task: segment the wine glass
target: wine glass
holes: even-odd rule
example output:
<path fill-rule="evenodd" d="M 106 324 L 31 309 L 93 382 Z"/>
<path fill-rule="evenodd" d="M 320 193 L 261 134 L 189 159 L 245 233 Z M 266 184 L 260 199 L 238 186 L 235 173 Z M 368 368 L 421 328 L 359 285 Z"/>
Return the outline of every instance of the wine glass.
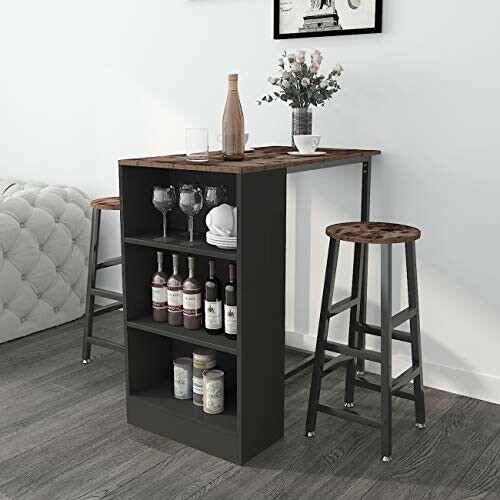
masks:
<path fill-rule="evenodd" d="M 179 194 L 179 207 L 188 217 L 189 242 L 183 242 L 182 245 L 187 246 L 195 246 L 200 244 L 194 241 L 194 237 L 193 233 L 194 227 L 194 216 L 202 210 L 204 201 L 202 192 L 199 187 L 189 184 L 185 184 L 181 186 Z"/>
<path fill-rule="evenodd" d="M 152 202 L 155 208 L 162 213 L 163 217 L 163 236 L 159 238 L 155 238 L 155 241 L 165 242 L 174 240 L 172 238 L 167 238 L 167 213 L 172 210 L 176 203 L 177 198 L 176 195 L 176 191 L 173 186 L 165 187 L 161 187 L 157 186 L 153 188 L 153 195 Z"/>
<path fill-rule="evenodd" d="M 207 186 L 205 189 L 205 205 L 209 210 L 226 202 L 227 196 L 227 191 L 225 185 L 219 186 Z"/>

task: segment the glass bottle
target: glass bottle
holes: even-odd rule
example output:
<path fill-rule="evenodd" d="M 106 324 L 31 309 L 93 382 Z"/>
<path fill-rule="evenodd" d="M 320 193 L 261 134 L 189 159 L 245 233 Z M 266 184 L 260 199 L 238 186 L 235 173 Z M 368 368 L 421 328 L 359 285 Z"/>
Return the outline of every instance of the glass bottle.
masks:
<path fill-rule="evenodd" d="M 238 161 L 244 159 L 245 142 L 244 137 L 244 118 L 238 91 L 238 74 L 230 74 L 228 84 L 228 94 L 223 117 L 222 130 L 222 148 L 224 160 L 233 161 Z"/>
<path fill-rule="evenodd" d="M 201 328 L 202 316 L 202 284 L 195 276 L 195 261 L 194 257 L 190 256 L 188 258 L 189 276 L 183 283 L 183 323 L 185 328 L 192 330 Z"/>
<path fill-rule="evenodd" d="M 157 261 L 158 267 L 157 271 L 152 278 L 152 298 L 153 320 L 159 322 L 166 322 L 168 313 L 167 309 L 168 305 L 167 284 L 168 275 L 163 270 L 163 252 L 159 251 L 157 254 Z"/>

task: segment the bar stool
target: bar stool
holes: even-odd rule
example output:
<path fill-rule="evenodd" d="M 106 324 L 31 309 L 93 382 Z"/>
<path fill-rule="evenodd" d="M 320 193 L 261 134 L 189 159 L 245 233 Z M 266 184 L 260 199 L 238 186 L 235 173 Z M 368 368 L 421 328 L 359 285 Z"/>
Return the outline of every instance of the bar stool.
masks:
<path fill-rule="evenodd" d="M 91 347 L 93 344 L 120 352 L 124 352 L 124 346 L 115 342 L 93 336 L 93 323 L 94 317 L 119 309 L 123 307 L 123 294 L 107 290 L 96 288 L 96 279 L 97 271 L 103 269 L 119 265 L 121 265 L 122 261 L 121 257 L 114 258 L 98 263 L 98 253 L 101 218 L 101 212 L 110 210 L 115 212 L 120 210 L 120 197 L 110 197 L 92 200 L 90 204 L 92 208 L 92 220 L 90 250 L 88 268 L 88 276 L 86 300 L 86 306 L 82 354 L 82 360 L 83 364 L 88 364 L 91 360 Z M 100 297 L 113 300 L 114 302 L 106 306 L 99 307 L 95 308 L 95 297 Z"/>
<path fill-rule="evenodd" d="M 314 438 L 318 411 L 373 427 L 381 430 L 381 440 L 382 462 L 392 461 L 392 395 L 415 401 L 416 428 L 425 429 L 425 408 L 422 375 L 420 330 L 415 242 L 421 235 L 420 230 L 409 226 L 375 222 L 353 222 L 333 225 L 326 228 L 326 234 L 330 239 L 326 271 L 306 425 L 306 436 Z M 368 244 L 381 244 L 381 327 L 360 323 L 360 303 L 364 257 Z M 405 243 L 409 307 L 392 316 L 392 244 Z M 332 305 L 335 278 L 339 252 L 340 241 L 354 242 L 355 246 L 351 296 Z M 346 366 L 346 373 L 344 407 L 337 409 L 319 403 L 322 377 L 340 366 Z M 353 410 L 355 385 L 381 392 L 381 420 L 361 415 Z M 412 366 L 396 378 L 391 379 L 392 339 L 411 343 Z M 348 345 L 328 341 L 329 323 L 331 318 L 350 309 Z M 370 360 L 381 364 L 380 384 L 372 383 L 356 372 L 356 363 L 360 360 Z M 364 348 L 359 334 L 369 334 L 381 337 L 381 351 L 377 352 Z M 395 329 L 410 320 L 410 333 Z M 325 363 L 325 351 L 341 354 Z M 402 390 L 413 379 L 413 394 Z"/>

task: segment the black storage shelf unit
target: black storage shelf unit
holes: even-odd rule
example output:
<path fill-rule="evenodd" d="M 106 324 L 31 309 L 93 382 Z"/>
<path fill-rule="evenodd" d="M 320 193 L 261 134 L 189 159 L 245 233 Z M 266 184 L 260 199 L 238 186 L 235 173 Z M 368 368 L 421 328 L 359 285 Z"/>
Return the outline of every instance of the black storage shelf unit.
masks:
<path fill-rule="evenodd" d="M 127 418 L 129 423 L 238 464 L 243 464 L 283 436 L 284 428 L 284 356 L 286 184 L 286 170 L 261 171 L 249 174 L 195 171 L 122 165 L 120 169 L 120 184 L 124 291 L 126 320 Z M 222 335 L 212 336 L 201 330 L 188 330 L 153 321 L 151 311 L 151 277 L 155 270 L 157 249 L 163 250 L 169 267 L 171 252 L 180 254 L 181 275 L 187 276 L 187 256 L 196 256 L 196 275 L 202 280 L 208 276 L 208 259 L 216 260 L 218 275 L 223 283 L 228 279 L 228 263 L 235 262 L 237 266 L 238 298 L 238 340 L 233 342 Z M 226 185 L 229 203 L 238 207 L 238 250 L 225 250 L 209 245 L 204 241 L 206 209 L 195 217 L 195 228 L 201 245 L 190 247 L 184 245 L 187 218 L 177 207 L 168 215 L 168 231 L 175 240 L 165 243 L 155 241 L 161 230 L 161 215 L 151 204 L 153 186 L 178 186 L 182 183 L 195 183 L 202 187 L 209 185 Z M 207 347 L 217 351 L 217 365 L 225 374 L 225 411 L 219 415 L 208 415 L 190 401 L 175 400 L 172 388 L 173 360 L 181 356 L 190 356 L 196 347 Z"/>

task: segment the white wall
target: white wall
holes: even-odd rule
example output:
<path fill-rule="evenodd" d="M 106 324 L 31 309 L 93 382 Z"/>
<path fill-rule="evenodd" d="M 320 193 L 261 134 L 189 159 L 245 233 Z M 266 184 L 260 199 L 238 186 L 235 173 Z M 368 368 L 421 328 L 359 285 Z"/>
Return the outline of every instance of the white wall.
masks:
<path fill-rule="evenodd" d="M 385 1 L 384 34 L 283 41 L 272 40 L 272 0 L 166 0 L 2 1 L 0 24 L 0 175 L 78 185 L 94 197 L 117 193 L 117 158 L 184 151 L 184 128 L 191 126 L 209 126 L 214 147 L 225 99 L 227 73 L 239 71 L 245 116 L 255 145 L 289 142 L 290 114 L 286 106 L 257 107 L 255 102 L 268 88 L 266 82 L 282 49 L 322 49 L 328 64 L 342 63 L 346 69 L 342 91 L 335 102 L 315 112 L 315 131 L 323 136 L 323 145 L 382 149 L 385 154 L 374 162 L 373 218 L 413 224 L 423 228 L 423 238 L 418 247 L 426 384 L 500 403 L 500 314 L 498 252 L 500 245 L 498 188 L 500 171 L 495 153 L 500 108 L 498 51 L 500 4 L 489 0 L 476 7 L 466 0 Z M 289 177 L 287 328 L 291 344 L 312 346 L 317 322 L 327 242 L 323 231 L 326 224 L 358 217 L 360 168 L 347 167 Z M 377 321 L 378 253 L 371 256 L 370 319 Z M 116 221 L 109 223 L 104 253 L 119 251 Z M 348 250 L 342 256 L 342 286 L 349 284 Z M 398 367 L 407 362 L 406 351 L 396 350 Z M 105 279 L 116 288 L 120 286 L 116 274 Z M 404 293 L 398 299 L 394 307 L 404 307 Z M 402 257 L 396 253 L 399 269 Z"/>

